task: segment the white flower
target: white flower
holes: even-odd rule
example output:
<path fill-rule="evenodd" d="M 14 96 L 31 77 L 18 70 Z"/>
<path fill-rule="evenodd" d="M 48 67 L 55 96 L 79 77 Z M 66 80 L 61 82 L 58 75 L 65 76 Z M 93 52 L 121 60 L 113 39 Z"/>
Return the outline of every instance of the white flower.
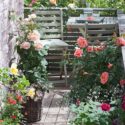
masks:
<path fill-rule="evenodd" d="M 36 14 L 32 14 L 27 16 L 29 17 L 27 18 L 31 19 L 35 19 L 37 17 Z"/>
<path fill-rule="evenodd" d="M 67 6 L 71 9 L 77 8 L 75 7 L 77 6 L 73 3 L 71 3 Z"/>

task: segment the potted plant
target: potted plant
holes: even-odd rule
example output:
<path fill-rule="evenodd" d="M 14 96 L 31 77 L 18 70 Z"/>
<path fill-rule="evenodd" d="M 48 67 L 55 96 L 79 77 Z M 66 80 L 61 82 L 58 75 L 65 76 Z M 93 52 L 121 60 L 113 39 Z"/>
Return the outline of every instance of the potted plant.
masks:
<path fill-rule="evenodd" d="M 0 125 L 18 125 L 22 124 L 25 120 L 25 119 L 22 113 L 22 108 L 23 110 L 22 104 L 26 101 L 27 93 L 27 87 L 30 85 L 28 80 L 26 79 L 24 75 L 21 75 L 18 71 L 16 64 L 12 64 L 11 68 L 1 68 L 0 71 L 0 89 L 1 94 L 2 98 L 0 98 Z"/>
<path fill-rule="evenodd" d="M 19 56 L 18 68 L 19 68 L 29 81 L 31 85 L 29 89 L 29 93 L 33 96 L 29 96 L 31 97 L 27 98 L 27 102 L 25 105 L 25 112 L 27 119 L 28 122 L 32 122 L 39 121 L 41 117 L 41 111 L 42 101 L 44 94 L 45 91 L 48 91 L 49 86 L 47 76 L 47 72 L 46 68 L 47 62 L 45 58 L 45 54 L 46 56 L 47 54 L 48 47 L 43 45 L 40 39 L 40 34 L 37 29 L 38 28 L 35 21 L 36 15 L 34 14 L 28 15 L 28 18 L 23 19 L 19 20 L 18 35 L 16 46 L 16 49 Z"/>

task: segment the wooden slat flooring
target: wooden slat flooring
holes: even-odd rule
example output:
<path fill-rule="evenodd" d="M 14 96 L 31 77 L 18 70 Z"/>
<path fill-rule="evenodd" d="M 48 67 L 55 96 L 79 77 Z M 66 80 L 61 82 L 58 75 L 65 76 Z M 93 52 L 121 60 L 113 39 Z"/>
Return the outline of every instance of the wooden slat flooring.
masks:
<path fill-rule="evenodd" d="M 67 101 L 67 99 L 65 95 L 68 94 L 69 90 L 67 89 L 57 89 L 45 94 L 43 102 L 43 108 L 41 121 L 40 121 L 36 123 L 28 124 L 31 125 L 68 125 L 68 122 L 71 114 L 69 108 Z"/>

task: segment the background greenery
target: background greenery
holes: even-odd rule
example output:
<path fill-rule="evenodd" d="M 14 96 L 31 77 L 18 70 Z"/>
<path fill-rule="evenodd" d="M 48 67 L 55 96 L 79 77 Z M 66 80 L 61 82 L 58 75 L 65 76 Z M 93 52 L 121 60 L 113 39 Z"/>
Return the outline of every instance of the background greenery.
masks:
<path fill-rule="evenodd" d="M 86 3 L 90 3 L 90 6 L 96 8 L 115 8 L 125 10 L 124 5 L 124 0 L 57 0 L 57 6 L 60 7 L 67 7 L 70 3 L 74 3 L 74 4 L 78 6 L 76 7 L 86 7 Z M 38 6 L 37 7 L 43 6 L 46 7 L 52 7 L 52 6 L 49 1 L 50 0 L 36 0 L 36 3 L 32 6 L 34 7 Z M 33 1 L 31 0 L 25 0 L 25 6 L 29 6 L 29 4 Z"/>

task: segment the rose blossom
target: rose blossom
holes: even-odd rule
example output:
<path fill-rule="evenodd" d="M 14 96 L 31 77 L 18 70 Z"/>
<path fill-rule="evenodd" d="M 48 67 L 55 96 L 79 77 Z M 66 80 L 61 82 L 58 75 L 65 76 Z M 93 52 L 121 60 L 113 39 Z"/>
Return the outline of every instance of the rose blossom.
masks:
<path fill-rule="evenodd" d="M 93 46 L 88 46 L 87 48 L 87 52 L 93 52 L 94 51 Z"/>
<path fill-rule="evenodd" d="M 88 42 L 85 38 L 81 37 L 80 37 L 77 39 L 77 43 L 80 48 L 86 48 L 84 47 L 88 46 Z"/>
<path fill-rule="evenodd" d="M 78 57 L 82 57 L 83 51 L 79 48 L 77 48 L 74 53 L 74 56 L 80 58 Z"/>
<path fill-rule="evenodd" d="M 11 116 L 12 119 L 16 119 L 18 117 L 14 115 Z"/>
<path fill-rule="evenodd" d="M 36 41 L 40 39 L 40 34 L 37 30 L 33 30 L 33 32 L 30 32 L 27 37 L 30 41 Z"/>
<path fill-rule="evenodd" d="M 11 98 L 8 98 L 8 103 L 14 105 L 18 104 L 17 103 L 17 101 Z"/>
<path fill-rule="evenodd" d="M 114 64 L 108 63 L 108 67 L 107 65 L 108 69 L 111 69 L 113 65 Z"/>
<path fill-rule="evenodd" d="M 104 111 L 110 111 L 110 107 L 111 109 L 110 104 L 104 103 L 103 103 L 101 105 L 101 109 Z"/>
<path fill-rule="evenodd" d="M 26 50 L 30 48 L 30 43 L 28 42 L 22 42 L 24 43 L 20 44 L 20 48 L 26 49 Z"/>
<path fill-rule="evenodd" d="M 99 81 L 103 84 L 107 84 L 105 83 L 107 82 L 109 77 L 109 73 L 107 72 L 103 72 L 100 77 L 101 81 Z"/>
<path fill-rule="evenodd" d="M 122 37 L 118 37 L 116 40 L 116 44 L 119 46 L 125 46 L 125 39 Z"/>
<path fill-rule="evenodd" d="M 40 50 L 44 47 L 43 46 L 40 42 L 35 42 L 37 43 L 34 43 L 35 50 Z"/>
<path fill-rule="evenodd" d="M 124 111 L 125 111 L 125 101 L 121 103 L 123 104 L 121 106 Z"/>
<path fill-rule="evenodd" d="M 125 85 L 125 80 L 123 78 L 121 81 L 120 79 L 120 84 L 121 86 Z"/>

